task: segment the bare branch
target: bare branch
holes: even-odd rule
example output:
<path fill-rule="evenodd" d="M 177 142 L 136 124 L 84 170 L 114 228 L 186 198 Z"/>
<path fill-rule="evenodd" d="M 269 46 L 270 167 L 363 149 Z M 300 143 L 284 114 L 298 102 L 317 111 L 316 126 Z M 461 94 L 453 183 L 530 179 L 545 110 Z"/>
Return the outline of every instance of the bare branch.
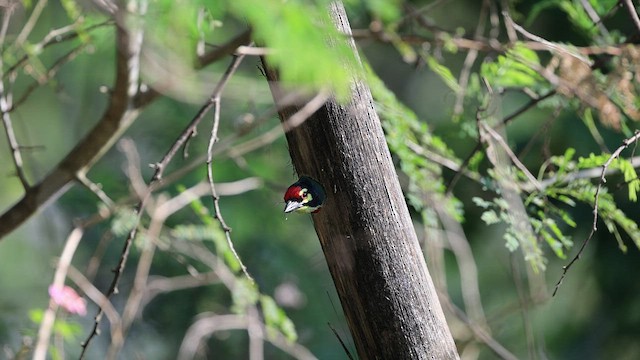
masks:
<path fill-rule="evenodd" d="M 201 273 L 194 275 L 184 275 L 172 277 L 166 277 L 156 276 L 150 277 L 148 282 L 145 288 L 145 292 L 142 301 L 142 308 L 156 296 L 162 293 L 185 289 L 218 283 L 220 279 L 215 271 L 205 273 Z"/>
<path fill-rule="evenodd" d="M 515 27 L 515 24 L 509 15 L 509 2 L 506 0 L 501 0 L 501 4 L 504 23 L 505 28 L 510 42 L 514 43 L 518 40 Z"/>
<path fill-rule="evenodd" d="M 76 284 L 88 298 L 92 300 L 97 305 L 105 310 L 105 315 L 113 327 L 117 327 L 120 321 L 120 317 L 117 311 L 113 305 L 84 275 L 84 274 L 71 265 L 68 267 L 68 278 Z"/>
<path fill-rule="evenodd" d="M 132 107 L 132 100 L 137 92 L 139 69 L 139 56 L 142 39 L 142 29 L 129 29 L 124 27 L 128 15 L 124 9 L 120 9 L 116 14 L 116 47 L 117 51 L 116 70 L 116 83 L 111 97 L 111 101 L 101 121 L 82 142 L 77 145 L 71 153 L 83 149 L 89 152 L 90 158 L 82 162 L 73 161 L 69 156 L 59 165 L 64 169 L 68 166 L 75 170 L 72 174 L 62 173 L 68 177 L 73 175 L 68 181 L 75 177 L 75 173 L 87 170 L 105 151 L 109 149 L 115 140 L 131 123 L 137 116 L 138 111 Z M 131 240 L 125 242 L 121 259 L 115 271 L 114 279 L 109 289 L 105 295 L 107 299 L 117 291 L 117 285 L 123 270 L 130 247 Z M 104 311 L 101 307 L 95 318 L 94 326 L 88 338 L 83 342 L 80 359 L 84 358 L 88 346 L 92 338 L 98 333 L 98 327 Z M 95 135 L 97 139 L 103 140 L 98 146 L 88 143 L 92 138 L 91 134 Z M 107 132 L 105 139 L 102 134 L 95 134 L 97 130 Z M 142 205 L 137 210 L 138 220 L 142 212 Z"/>
<path fill-rule="evenodd" d="M 22 155 L 21 154 L 20 147 L 15 134 L 9 112 L 10 105 L 5 95 L 2 82 L 0 82 L 0 110 L 2 118 L 4 130 L 11 150 L 12 158 L 17 175 L 25 191 L 29 191 L 31 187 L 24 172 Z"/>
<path fill-rule="evenodd" d="M 67 272 L 74 254 L 83 235 L 84 229 L 77 227 L 69 234 L 57 266 L 53 282 L 51 286 L 61 289 L 64 285 Z M 49 343 L 49 340 L 55 319 L 55 315 L 58 305 L 52 300 L 50 300 L 48 309 L 46 311 L 38 332 L 38 339 L 36 347 L 34 351 L 34 360 L 45 360 Z"/>
<path fill-rule="evenodd" d="M 471 69 L 478 55 L 478 49 L 471 49 L 467 54 L 464 61 L 462 69 L 460 73 L 458 82 L 461 90 L 456 95 L 456 100 L 453 112 L 455 117 L 462 114 L 464 101 L 467 90 Z M 474 38 L 480 38 L 485 31 L 487 13 L 490 5 L 488 0 L 484 0 L 481 9 L 479 16 L 479 20 L 474 34 Z"/>
<path fill-rule="evenodd" d="M 635 25 L 638 32 L 640 32 L 640 17 L 639 17 L 632 0 L 623 0 L 620 2 L 622 2 L 624 6 L 627 10 L 632 20 Z"/>
<path fill-rule="evenodd" d="M 229 150 L 229 156 L 233 158 L 238 157 L 271 143 L 287 132 L 299 126 L 322 106 L 324 105 L 329 98 L 329 93 L 322 91 L 317 94 L 293 115 L 280 125 L 275 127 L 268 131 L 254 138 L 235 146 Z"/>
<path fill-rule="evenodd" d="M 89 26 L 81 30 L 75 30 L 77 25 L 73 24 L 57 29 L 52 30 L 38 43 L 33 45 L 35 52 L 38 52 L 52 45 L 58 44 L 78 38 L 80 32 L 84 33 L 88 33 L 94 30 L 107 26 L 113 25 L 113 20 L 108 20 L 103 22 Z M 28 55 L 24 55 L 15 63 L 7 69 L 8 70 L 1 75 L 4 78 L 15 73 L 18 68 L 28 61 L 29 57 Z"/>
<path fill-rule="evenodd" d="M 241 46 L 249 44 L 251 41 L 251 30 L 247 29 L 232 39 L 228 42 L 218 47 L 214 50 L 203 55 L 198 57 L 198 61 L 195 68 L 202 68 L 207 65 L 217 61 L 237 51 Z"/>
<path fill-rule="evenodd" d="M 227 82 L 237 69 L 244 56 L 240 55 L 241 56 L 234 56 L 232 61 L 213 91 L 212 95 L 204 105 L 198 112 L 161 160 L 161 161 L 155 164 L 154 166 L 156 170 L 152 178 L 152 183 L 161 180 L 165 169 L 168 164 L 173 158 L 178 151 L 192 136 L 196 131 L 199 124 L 207 113 L 214 107 L 216 98 L 220 95 Z"/>
<path fill-rule="evenodd" d="M 210 99 L 203 106 L 183 131 L 164 156 L 161 161 L 155 164 L 155 171 L 147 188 L 146 192 L 135 207 L 136 217 L 135 225 L 126 238 L 118 265 L 114 270 L 114 276 L 111 284 L 105 295 L 108 298 L 117 293 L 119 282 L 122 276 L 133 240 L 136 238 L 138 229 L 144 208 L 151 195 L 151 193 L 156 186 L 160 184 L 164 171 L 178 151 L 188 140 L 196 130 L 197 127 L 209 110 L 213 107 L 215 98 L 221 94 L 227 82 L 237 69 L 244 56 L 235 56 L 228 67 L 223 76 L 216 86 Z M 101 309 L 97 316 L 92 330 L 83 344 L 83 350 L 81 355 L 81 359 L 83 358 L 89 343 L 97 334 L 97 330 L 100 323 L 103 311 Z"/>
<path fill-rule="evenodd" d="M 213 333 L 218 331 L 238 329 L 247 329 L 247 320 L 245 316 L 237 315 L 212 315 L 199 319 L 190 326 L 186 333 L 178 353 L 178 359 L 183 360 L 194 359 L 197 353 L 202 341 L 209 337 Z"/>
<path fill-rule="evenodd" d="M 532 185 L 538 190 L 543 189 L 538 181 L 530 172 L 526 167 L 518 158 L 513 152 L 502 136 L 484 122 L 480 122 L 479 125 L 481 128 L 481 137 L 483 137 L 485 141 L 489 142 L 490 140 L 483 134 L 488 134 L 502 149 L 520 171 L 526 176 L 530 183 Z"/>
<path fill-rule="evenodd" d="M 601 19 L 596 11 L 588 0 L 580 0 L 580 2 L 582 6 L 585 10 L 588 15 L 594 23 L 595 27 L 596 25 L 604 37 L 609 37 L 610 35 L 607 29 L 602 22 L 602 19 Z"/>
<path fill-rule="evenodd" d="M 21 156 L 20 147 L 14 132 L 12 122 L 9 113 L 11 106 L 11 95 L 6 93 L 5 92 L 4 80 L 0 80 L 0 114 L 2 118 L 4 130 L 11 150 L 12 158 L 17 175 L 25 191 L 27 191 L 30 187 L 25 175 L 23 167 L 22 154 Z M 4 43 L 9 25 L 10 19 L 16 5 L 10 5 L 4 12 L 2 19 L 2 26 L 0 32 L 0 48 L 4 49 Z M 4 63 L 2 58 L 0 55 L 0 72 L 3 72 Z"/>
<path fill-rule="evenodd" d="M 547 99 L 551 97 L 556 94 L 556 90 L 552 90 L 537 98 L 531 100 L 520 108 L 509 115 L 502 119 L 499 126 L 502 127 L 507 125 L 513 120 L 535 106 L 542 101 Z M 463 171 L 468 167 L 469 163 L 476 153 L 481 150 L 482 146 L 482 142 L 478 141 L 475 146 L 473 150 L 468 155 L 460 166 L 460 170 L 455 174 L 451 180 L 447 185 L 446 194 L 451 194 L 457 183 L 463 174 Z"/>
<path fill-rule="evenodd" d="M 511 20 L 510 16 L 508 12 L 503 12 L 503 16 L 505 17 L 505 21 L 509 21 L 512 25 L 514 29 L 530 40 L 534 41 L 547 47 L 550 51 L 554 51 L 560 53 L 566 54 L 573 57 L 586 64 L 591 65 L 592 61 L 581 54 L 574 51 L 570 51 L 566 46 L 559 45 L 551 42 L 537 35 L 531 33 L 522 27 Z"/>
<path fill-rule="evenodd" d="M 597 168 L 587 169 L 581 170 L 577 172 L 569 174 L 565 177 L 559 178 L 555 175 L 549 178 L 542 181 L 541 186 L 545 188 L 555 183 L 559 182 L 566 183 L 570 183 L 576 180 L 581 179 L 589 179 L 601 177 L 602 173 L 602 170 Z M 640 167 L 640 156 L 636 156 L 628 160 L 634 168 Z M 620 169 L 607 169 L 605 175 L 605 176 L 620 172 Z"/>
<path fill-rule="evenodd" d="M 145 237 L 133 282 L 133 286 L 125 305 L 122 315 L 122 321 L 113 330 L 113 335 L 106 358 L 116 360 L 121 349 L 124 344 L 126 335 L 130 327 L 138 313 L 141 304 L 156 248 L 156 244 L 159 237 L 166 218 L 176 209 L 165 211 L 165 200 L 160 195 L 160 199 L 155 203 L 156 207 L 152 210 L 151 223 Z"/>
<path fill-rule="evenodd" d="M 107 207 L 112 208 L 115 206 L 114 202 L 110 199 L 108 195 L 103 191 L 101 185 L 93 182 L 87 178 L 86 174 L 82 173 L 77 175 L 77 179 L 80 183 L 96 195 Z"/>
<path fill-rule="evenodd" d="M 178 355 L 179 360 L 193 359 L 196 355 L 202 342 L 214 333 L 218 331 L 238 329 L 239 330 L 248 330 L 250 320 L 248 316 L 234 315 L 217 315 L 213 314 L 199 319 L 194 322 L 187 331 L 179 350 Z M 306 360 L 312 360 L 316 358 L 309 350 L 298 344 L 288 342 L 282 335 L 278 334 L 274 336 L 267 336 L 265 339 L 288 354 L 297 359 Z M 260 335 L 264 337 L 263 330 Z"/>
<path fill-rule="evenodd" d="M 32 93 L 38 88 L 47 83 L 54 78 L 60 68 L 65 64 L 71 61 L 89 44 L 83 43 L 78 46 L 59 58 L 54 63 L 42 78 L 41 78 L 29 85 L 22 95 L 11 106 L 8 111 L 12 112 L 27 100 Z"/>
<path fill-rule="evenodd" d="M 115 87 L 111 93 L 110 102 L 100 121 L 50 173 L 26 192 L 21 200 L 0 216 L 0 239 L 16 228 L 37 211 L 47 202 L 53 199 L 62 192 L 76 178 L 78 173 L 86 172 L 111 146 L 115 140 L 135 119 L 138 114 L 138 109 L 133 109 L 131 101 L 137 90 L 139 68 L 138 57 L 142 40 L 142 34 L 130 32 L 121 25 L 125 23 L 121 18 L 116 27 L 116 46 L 117 50 Z"/>
<path fill-rule="evenodd" d="M 105 112 L 97 124 L 52 171 L 25 193 L 22 199 L 0 215 L 0 240 L 6 235 L 15 229 L 49 202 L 53 200 L 66 191 L 71 182 L 76 179 L 79 172 L 87 172 L 96 161 L 98 161 L 137 117 L 141 109 L 157 98 L 160 94 L 151 89 L 141 93 L 137 87 L 137 75 L 138 69 L 137 62 L 132 62 L 131 71 L 136 73 L 135 82 L 130 80 L 127 60 L 129 56 L 138 57 L 141 38 L 133 39 L 131 49 L 121 37 L 121 33 L 127 32 L 117 25 L 118 43 L 117 71 L 114 89 L 110 92 L 111 96 L 110 102 Z M 201 68 L 218 60 L 234 52 L 237 47 L 250 43 L 250 31 L 246 30 L 226 43 L 202 56 L 195 67 Z M 78 33 L 71 33 L 61 38 L 53 38 L 43 43 L 43 47 L 76 37 Z M 86 29 L 88 30 L 113 23 L 111 20 Z M 5 18 L 11 12 L 5 11 Z M 133 89 L 132 93 L 128 94 L 128 89 Z"/>
<path fill-rule="evenodd" d="M 37 4 L 34 7 L 28 20 L 25 24 L 20 33 L 17 37 L 15 41 L 16 46 L 21 46 L 25 42 L 27 38 L 30 34 L 38 20 L 38 19 L 47 3 L 47 0 L 39 0 Z"/>
<path fill-rule="evenodd" d="M 214 110 L 213 122 L 207 150 L 207 177 L 213 201 L 214 209 L 214 216 L 219 222 L 224 232 L 229 248 L 238 262 L 243 272 L 248 279 L 253 280 L 244 264 L 235 249 L 230 234 L 231 230 L 225 222 L 220 209 L 219 202 L 219 198 L 214 184 L 212 163 L 213 161 L 213 147 L 217 140 L 220 118 L 220 113 L 221 91 L 213 98 Z"/>
<path fill-rule="evenodd" d="M 474 337 L 488 346 L 491 351 L 500 358 L 506 360 L 517 360 L 518 358 L 501 344 L 497 341 L 481 327 L 469 320 L 466 314 L 454 304 L 447 297 L 447 301 L 443 301 L 443 305 L 456 315 L 456 317 L 466 324 L 473 333 Z"/>

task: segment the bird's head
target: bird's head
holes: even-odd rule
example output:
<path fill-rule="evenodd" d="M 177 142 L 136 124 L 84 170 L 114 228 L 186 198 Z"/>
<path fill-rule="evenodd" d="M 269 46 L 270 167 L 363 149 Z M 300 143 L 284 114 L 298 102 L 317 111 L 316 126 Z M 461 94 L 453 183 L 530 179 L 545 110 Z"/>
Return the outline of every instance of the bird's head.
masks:
<path fill-rule="evenodd" d="M 284 212 L 289 213 L 294 211 L 304 213 L 315 213 L 319 211 L 326 197 L 323 187 L 316 181 L 308 177 L 304 176 L 288 188 L 284 195 L 285 207 Z"/>

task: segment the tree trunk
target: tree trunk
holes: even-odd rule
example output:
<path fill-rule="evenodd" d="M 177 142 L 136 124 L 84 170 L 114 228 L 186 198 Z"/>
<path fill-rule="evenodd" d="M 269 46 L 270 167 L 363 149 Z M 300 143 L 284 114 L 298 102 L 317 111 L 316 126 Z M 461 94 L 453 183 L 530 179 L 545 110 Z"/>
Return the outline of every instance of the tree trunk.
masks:
<path fill-rule="evenodd" d="M 323 185 L 327 193 L 327 198 L 321 211 L 312 215 L 316 229 L 360 358 L 365 359 L 457 359 L 458 355 L 418 242 L 373 102 L 370 90 L 364 82 L 357 80 L 352 85 L 351 101 L 343 105 L 331 99 L 301 125 L 290 130 L 286 135 L 293 164 L 298 174 L 312 177 Z M 332 16 L 340 31 L 350 35 L 351 31 L 342 3 L 334 3 L 331 7 Z M 281 105 L 284 94 L 277 84 L 277 73 L 268 69 L 267 74 L 275 101 Z M 280 110 L 281 121 L 285 121 L 299 109 L 288 105 Z M 353 40 L 349 39 L 351 47 L 356 51 Z"/>

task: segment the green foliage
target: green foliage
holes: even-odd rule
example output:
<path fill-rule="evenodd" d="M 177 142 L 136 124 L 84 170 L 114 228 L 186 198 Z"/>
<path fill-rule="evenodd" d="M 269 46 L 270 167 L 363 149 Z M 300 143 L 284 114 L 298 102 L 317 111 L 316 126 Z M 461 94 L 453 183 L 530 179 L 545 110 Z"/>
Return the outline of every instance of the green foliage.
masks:
<path fill-rule="evenodd" d="M 111 221 L 111 230 L 115 236 L 123 236 L 129 233 L 133 229 L 136 224 L 137 220 L 137 216 L 136 212 L 132 209 L 127 207 L 121 207 L 116 209 Z"/>
<path fill-rule="evenodd" d="M 256 284 L 245 277 L 238 277 L 234 283 L 234 287 L 230 289 L 233 301 L 231 308 L 232 311 L 239 314 L 244 314 L 248 306 L 256 304 L 260 297 L 261 296 L 258 288 Z"/>
<path fill-rule="evenodd" d="M 365 2 L 368 9 L 376 16 L 381 18 L 381 20 L 387 23 L 396 21 L 400 15 L 400 7 L 401 1 L 397 0 L 369 0 Z"/>
<path fill-rule="evenodd" d="M 491 85 L 500 88 L 521 87 L 534 88 L 539 87 L 543 79 L 531 65 L 541 67 L 539 58 L 537 54 L 522 43 L 516 42 L 512 48 L 504 55 L 498 56 L 497 60 L 493 62 L 484 62 L 481 67 L 481 75 L 486 78 Z"/>
<path fill-rule="evenodd" d="M 488 225 L 492 225 L 502 223 L 506 225 L 503 235 L 505 242 L 505 246 L 509 251 L 513 252 L 522 247 L 524 259 L 529 262 L 534 270 L 544 270 L 546 265 L 546 260 L 543 255 L 537 239 L 541 236 L 559 257 L 565 258 L 564 248 L 569 248 L 571 244 L 570 240 L 561 233 L 554 220 L 548 217 L 542 212 L 536 213 L 537 217 L 531 216 L 524 219 L 522 215 L 513 210 L 509 203 L 503 197 L 497 197 L 491 200 L 487 200 L 477 197 L 473 197 L 472 200 L 476 205 L 484 210 L 480 218 Z M 530 226 L 532 230 L 532 233 L 525 231 Z M 525 220 L 529 224 L 522 224 Z"/>
<path fill-rule="evenodd" d="M 241 265 L 228 244 L 225 232 L 220 225 L 209 213 L 208 208 L 204 205 L 200 199 L 194 199 L 190 204 L 191 208 L 202 222 L 205 226 L 193 225 L 180 225 L 174 229 L 173 233 L 178 239 L 182 235 L 187 236 L 183 239 L 196 240 L 210 240 L 214 242 L 216 248 L 216 252 L 223 258 L 227 266 L 237 273 L 241 270 Z M 177 187 L 179 191 L 183 191 L 187 189 L 182 185 Z"/>
<path fill-rule="evenodd" d="M 66 12 L 68 17 L 73 21 L 79 20 L 81 16 L 81 11 L 79 7 L 77 2 L 74 0 L 62 0 L 61 3 Z"/>
<path fill-rule="evenodd" d="M 328 87 L 335 91 L 340 98 L 346 99 L 351 79 L 359 74 L 352 72 L 358 69 L 353 52 L 346 42 L 338 40 L 344 37 L 334 26 L 328 12 L 329 1 L 309 2 L 291 1 L 284 4 L 279 0 L 268 0 L 257 3 L 251 0 L 236 0 L 227 2 L 228 9 L 239 17 L 245 18 L 251 25 L 254 32 L 254 37 L 259 44 L 269 46 L 270 52 L 267 58 L 268 62 L 279 69 L 282 80 L 286 83 L 318 89 Z"/>
<path fill-rule="evenodd" d="M 437 74 L 450 89 L 456 93 L 461 92 L 461 88 L 456 79 L 451 72 L 449 68 L 441 64 L 432 56 L 427 56 L 426 59 L 428 65 L 433 72 Z"/>
<path fill-rule="evenodd" d="M 267 336 L 275 336 L 276 332 L 279 332 L 283 334 L 287 340 L 293 342 L 297 340 L 297 334 L 293 322 L 287 317 L 285 312 L 281 309 L 271 297 L 264 295 L 260 295 L 260 302 L 266 326 Z"/>
<path fill-rule="evenodd" d="M 627 185 L 629 201 L 637 202 L 637 192 L 640 191 L 640 183 L 637 174 L 633 165 L 630 161 L 619 157 L 610 162 L 608 169 L 613 170 L 618 170 L 624 176 L 624 181 Z M 591 153 L 587 159 L 582 157 L 578 159 L 577 167 L 580 169 L 585 169 L 601 167 L 610 159 L 611 155 L 607 154 L 596 155 Z"/>
<path fill-rule="evenodd" d="M 459 221 L 462 221 L 462 210 L 459 202 L 454 198 L 444 194 L 445 188 L 442 181 L 440 165 L 433 159 L 445 159 L 454 163 L 459 163 L 444 141 L 431 133 L 424 122 L 419 121 L 415 113 L 399 102 L 393 93 L 386 88 L 380 79 L 375 76 L 372 72 L 368 70 L 368 80 L 373 96 L 376 101 L 377 111 L 381 118 L 386 137 L 391 153 L 398 158 L 401 170 L 409 179 L 408 191 L 405 195 L 411 206 L 422 213 L 424 219 L 432 222 L 437 218 L 427 204 L 432 203 L 442 207 L 453 217 Z M 424 202 L 425 196 L 434 197 L 433 201 Z"/>
<path fill-rule="evenodd" d="M 528 15 L 526 22 L 527 26 L 533 23 L 540 15 L 543 11 L 549 8 L 558 8 L 565 12 L 574 26 L 578 28 L 581 32 L 589 37 L 593 37 L 598 35 L 598 28 L 594 25 L 581 0 L 575 0 L 570 1 L 566 0 L 546 0 L 537 2 L 532 8 Z M 610 12 L 620 2 L 615 0 L 606 0 L 602 1 L 596 0 L 588 0 L 591 6 L 600 17 L 607 16 Z"/>
<path fill-rule="evenodd" d="M 216 249 L 216 253 L 224 259 L 225 264 L 235 272 L 236 276 L 231 294 L 233 300 L 231 310 L 239 314 L 244 314 L 248 306 L 260 303 L 262 309 L 268 336 L 274 336 L 276 332 L 280 332 L 290 341 L 297 341 L 297 335 L 294 324 L 287 316 L 284 310 L 279 307 L 272 298 L 261 293 L 256 283 L 244 276 L 240 270 L 240 264 L 229 247 L 226 236 L 219 223 L 212 217 L 200 199 L 196 199 L 191 202 L 191 208 L 205 225 L 180 225 L 171 230 L 171 236 L 182 240 L 195 241 L 209 240 L 214 242 Z M 179 186 L 179 191 L 185 191 L 185 186 Z"/>
<path fill-rule="evenodd" d="M 581 171 L 593 169 L 601 170 L 603 165 L 610 159 L 611 155 L 607 154 L 596 155 L 591 153 L 589 157 L 580 157 L 577 162 L 572 160 L 575 152 L 573 149 L 568 149 L 563 156 L 552 157 L 551 163 L 557 166 L 555 177 L 556 181 L 544 190 L 544 195 L 570 206 L 575 206 L 577 201 L 593 207 L 597 190 L 597 186 L 587 179 L 572 179 Z M 615 236 L 621 249 L 626 250 L 622 237 L 621 231 L 627 234 L 640 249 L 640 232 L 635 221 L 631 220 L 623 211 L 619 209 L 614 198 L 603 185 L 598 195 L 598 217 L 606 226 L 609 232 Z M 628 198 L 632 201 L 637 201 L 638 182 L 635 170 L 629 160 L 618 158 L 610 162 L 609 169 L 621 171 L 628 188 Z M 566 213 L 562 215 L 568 225 L 575 226 L 575 224 Z"/>
<path fill-rule="evenodd" d="M 75 343 L 83 334 L 84 329 L 81 324 L 61 317 L 57 317 L 54 322 L 53 329 L 53 333 L 57 336 L 61 337 L 65 341 L 69 343 Z M 44 316 L 44 310 L 40 309 L 33 309 L 29 311 L 29 318 L 34 324 L 39 325 L 42 323 Z M 51 348 L 51 354 L 55 360 L 55 358 L 62 359 L 55 348 Z"/>
<path fill-rule="evenodd" d="M 551 174 L 552 180 L 547 180 L 547 185 L 540 189 L 529 189 L 525 202 L 530 225 L 539 241 L 544 241 L 557 257 L 566 259 L 566 251 L 572 248 L 573 244 L 571 237 L 565 234 L 566 228 L 575 228 L 577 224 L 565 207 L 575 207 L 578 202 L 593 207 L 597 187 L 590 180 L 579 178 L 579 171 L 599 169 L 610 159 L 610 154 L 592 155 L 574 162 L 575 149 L 569 147 L 562 156 L 553 156 L 549 162 L 556 167 L 555 173 Z M 599 192 L 598 213 L 599 219 L 604 222 L 609 232 L 615 236 L 621 249 L 626 250 L 621 233 L 625 232 L 640 249 L 640 232 L 636 223 L 620 210 L 611 195 L 604 186 Z M 523 240 L 508 204 L 500 195 L 491 200 L 485 200 L 478 197 L 472 198 L 475 204 L 484 210 L 481 219 L 488 225 L 503 223 L 507 226 L 504 235 L 506 247 L 513 252 Z M 638 184 L 637 175 L 633 166 L 628 160 L 619 158 L 612 161 L 608 167 L 612 170 L 617 170 L 622 174 L 629 189 L 628 196 L 631 201 L 637 201 Z M 538 246 L 535 240 L 532 253 L 525 253 L 525 258 L 537 260 L 533 267 L 544 266 L 544 259 L 536 255 Z M 519 170 L 514 168 L 511 172 L 522 178 Z M 520 189 L 525 189 L 526 185 L 518 185 Z"/>

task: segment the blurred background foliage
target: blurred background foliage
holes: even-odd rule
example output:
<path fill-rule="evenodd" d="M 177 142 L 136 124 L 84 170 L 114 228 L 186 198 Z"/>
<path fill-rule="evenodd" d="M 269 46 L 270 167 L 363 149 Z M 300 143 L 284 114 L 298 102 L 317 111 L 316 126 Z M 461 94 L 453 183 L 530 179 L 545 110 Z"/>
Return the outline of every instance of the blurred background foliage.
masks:
<path fill-rule="evenodd" d="M 555 297 L 550 297 L 563 269 L 589 234 L 593 223 L 592 209 L 601 169 L 611 153 L 636 131 L 640 102 L 637 94 L 639 77 L 638 30 L 629 19 L 630 12 L 618 1 L 374 1 L 349 0 L 345 4 L 366 71 L 355 75 L 368 79 L 434 281 L 441 291 L 444 310 L 463 359 L 497 357 L 487 342 L 499 343 L 517 358 L 628 359 L 640 358 L 640 321 L 639 284 L 632 278 L 640 269 L 637 193 L 635 143 L 614 162 L 600 195 L 599 228 Z M 319 359 L 347 358 L 333 330 L 354 350 L 310 217 L 282 215 L 282 192 L 296 179 L 283 135 L 254 151 L 234 155 L 233 147 L 279 126 L 259 57 L 248 56 L 223 92 L 218 152 L 212 165 L 216 184 L 254 179 L 242 193 L 220 197 L 220 207 L 238 253 L 257 284 L 247 283 L 229 252 L 224 232 L 212 216 L 212 198 L 205 196 L 169 217 L 158 239 L 148 281 L 211 271 L 215 266 L 196 256 L 207 252 L 231 273 L 232 283 L 221 280 L 151 296 L 132 325 L 120 356 L 174 359 L 189 327 L 204 316 L 231 314 L 259 315 L 269 330 L 305 347 Z M 133 141 L 135 152 L 123 145 L 113 147 L 87 174 L 119 205 L 115 214 L 87 229 L 72 262 L 102 292 L 109 286 L 130 224 L 134 200 L 126 155 L 139 154 L 134 164 L 147 182 L 154 170 L 146 164 L 157 163 L 207 98 L 229 63 L 226 58 L 197 71 L 193 65 L 199 56 L 252 26 L 255 43 L 268 49 L 269 60 L 279 68 L 286 84 L 307 90 L 330 87 L 340 98 L 346 95 L 350 78 L 342 64 L 355 60 L 345 45 L 328 44 L 327 37 L 341 36 L 330 25 L 326 1 L 203 1 L 150 1 L 142 20 L 145 34 L 141 70 L 144 82 L 164 95 L 144 109 L 124 137 Z M 43 1 L 15 4 L 2 50 L 4 94 L 31 94 L 10 113 L 23 152 L 26 177 L 34 183 L 51 170 L 95 123 L 106 106 L 114 75 L 114 27 L 100 2 L 49 2 L 28 37 L 19 42 L 22 28 Z M 4 357 L 12 357 L 36 339 L 39 311 L 46 308 L 55 262 L 75 221 L 93 217 L 105 207 L 91 191 L 75 185 L 0 243 L 0 341 Z M 168 175 L 190 169 L 156 193 L 171 198 L 206 179 L 205 156 L 210 123 L 204 122 L 188 146 L 188 157 L 177 156 L 166 171 Z M 77 357 L 98 308 L 90 302 L 88 317 L 57 317 L 61 325 L 54 330 L 52 357 Z M 217 331 L 205 342 L 209 356 L 220 358 L 249 358 L 247 329 Z M 0 209 L 6 210 L 23 195 L 5 136 L 0 139 Z M 121 311 L 134 284 L 135 270 L 149 239 L 137 238 L 113 306 Z M 46 47 L 37 45 L 53 30 L 70 25 L 80 36 Z M 101 358 L 110 344 L 108 324 L 102 324 L 103 331 L 89 347 L 89 358 Z M 72 50 L 79 52 L 49 79 L 48 69 Z M 285 353 L 267 343 L 264 358 L 289 358 Z M 543 40 L 514 31 L 509 18 Z M 499 123 L 528 104 L 525 111 L 502 128 Z M 516 166 L 501 140 L 519 157 L 523 167 Z"/>

